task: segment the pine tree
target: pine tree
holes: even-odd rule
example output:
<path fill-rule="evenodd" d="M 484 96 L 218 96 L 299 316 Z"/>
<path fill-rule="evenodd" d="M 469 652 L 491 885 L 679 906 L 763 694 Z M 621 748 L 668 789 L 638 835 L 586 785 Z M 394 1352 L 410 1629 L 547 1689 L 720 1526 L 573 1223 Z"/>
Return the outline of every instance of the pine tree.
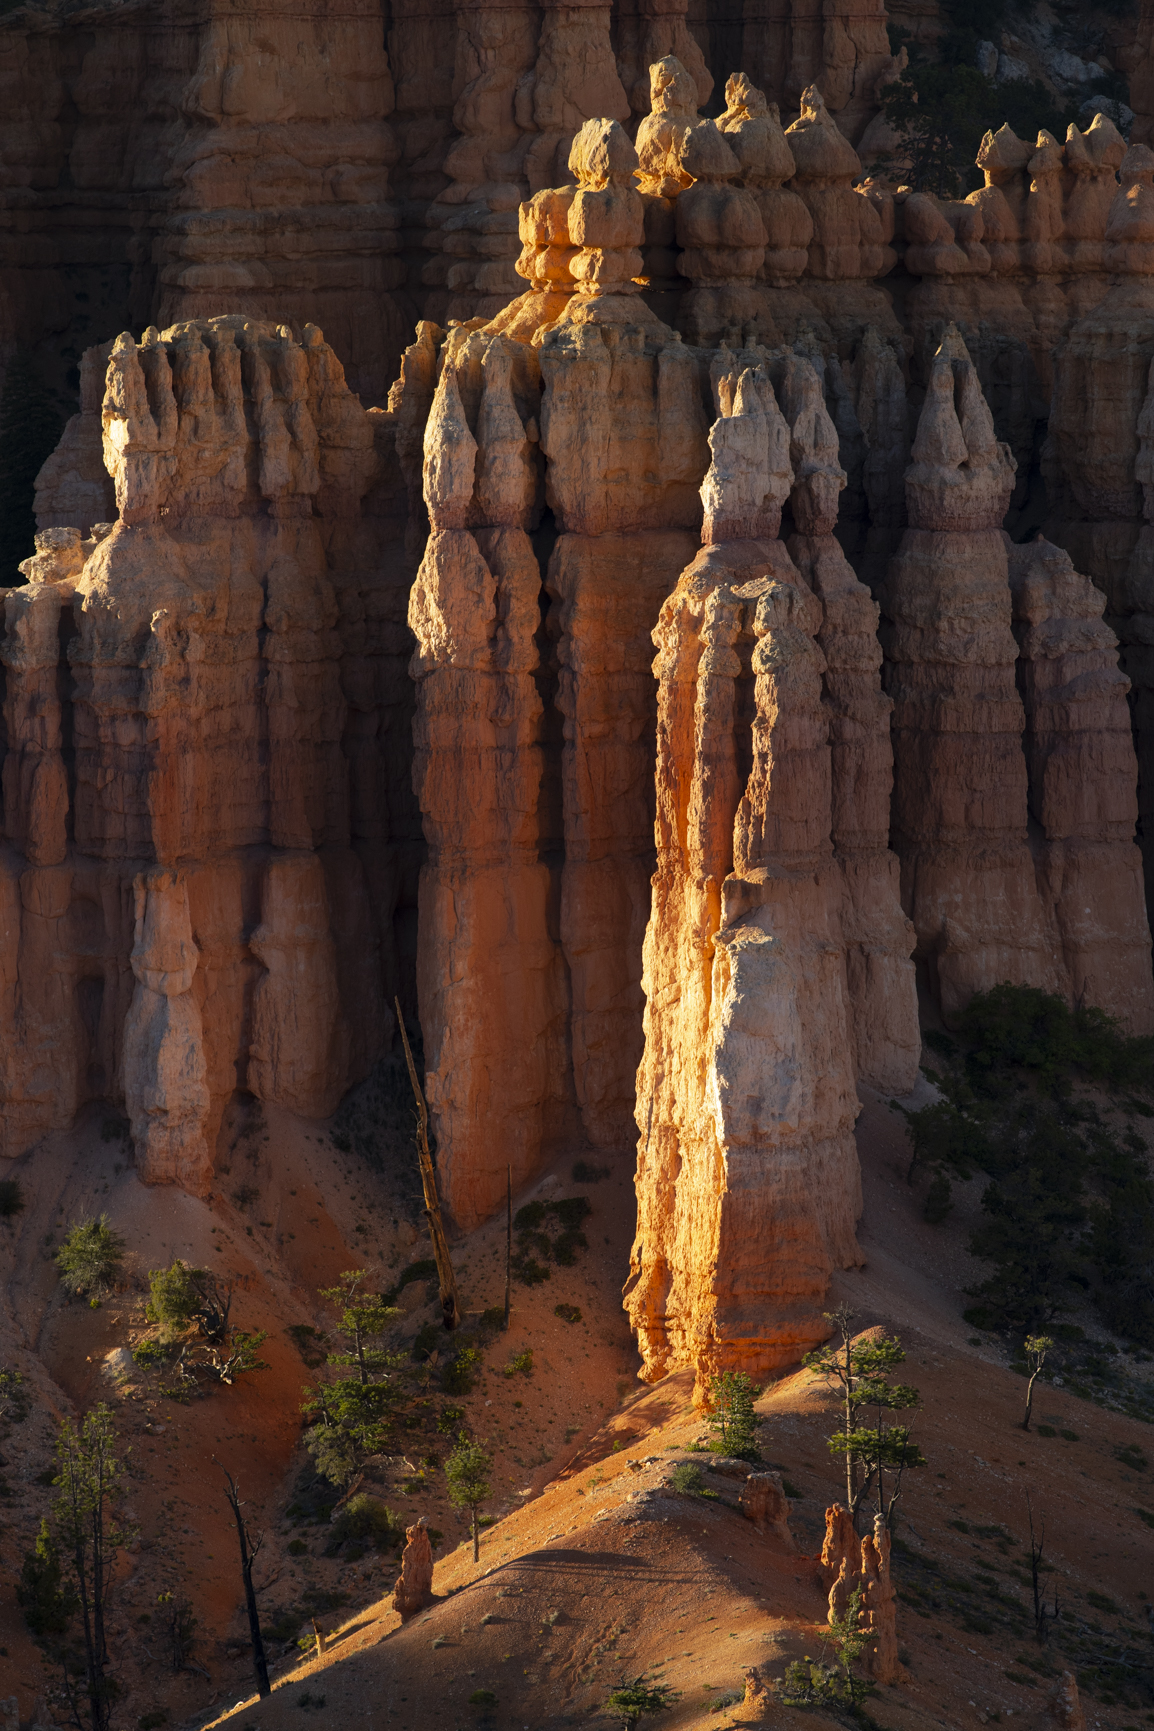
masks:
<path fill-rule="evenodd" d="M 35 517 L 33 508 L 35 479 L 42 465 L 55 448 L 62 430 L 62 420 L 28 350 L 18 347 L 8 363 L 0 396 L 0 585 L 13 586 L 23 582 L 17 566 L 34 552 Z"/>

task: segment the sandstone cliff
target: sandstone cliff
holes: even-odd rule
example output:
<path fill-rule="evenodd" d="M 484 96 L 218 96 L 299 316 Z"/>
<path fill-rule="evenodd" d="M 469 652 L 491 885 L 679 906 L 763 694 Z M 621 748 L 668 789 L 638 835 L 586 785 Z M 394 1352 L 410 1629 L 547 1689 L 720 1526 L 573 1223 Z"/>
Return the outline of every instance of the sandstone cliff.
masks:
<path fill-rule="evenodd" d="M 719 417 L 710 434 L 712 461 L 703 486 L 706 543 L 662 610 L 658 628 L 658 862 L 645 948 L 646 1044 L 638 1079 L 638 1228 L 626 1301 L 650 1378 L 689 1358 L 702 1374 L 737 1364 L 763 1373 L 822 1335 L 814 1306 L 833 1266 L 857 1260 L 853 1229 L 858 1206 L 854 1059 L 902 1090 L 913 1085 L 918 1054 L 910 930 L 896 901 L 896 873 L 885 849 L 889 756 L 877 655 L 853 649 L 854 604 L 874 612 L 828 532 L 844 477 L 816 376 L 806 361 L 785 354 L 716 378 Z M 798 525 L 796 564 L 775 536 L 787 497 Z"/>
<path fill-rule="evenodd" d="M 1150 805 L 1148 626 L 1154 156 L 1103 121 L 1028 144 L 1004 127 L 982 140 L 983 188 L 954 202 L 864 176 L 858 142 L 891 60 L 880 9 L 742 16 L 742 63 L 709 121 L 711 15 L 672 3 L 392 11 L 291 20 L 174 13 L 161 31 L 146 0 L 80 52 L 63 15 L 37 34 L 0 26 L 11 112 L 38 114 L 0 174 L 4 209 L 23 237 L 0 285 L 1 340 L 83 330 L 59 236 L 103 233 L 108 267 L 79 369 L 80 407 L 39 479 L 39 539 L 4 601 L 5 1137 L 19 1151 L 94 1099 L 124 1101 L 145 1174 L 203 1188 L 223 1105 L 237 1088 L 322 1116 L 389 1043 L 392 993 L 417 991 L 439 1165 L 453 1218 L 472 1226 L 561 1146 L 625 1151 L 639 1125 L 639 1230 L 629 1302 L 652 1377 L 679 1362 L 771 1368 L 814 1339 L 829 1269 L 855 1258 L 857 1083 L 901 1093 L 917 1074 L 914 948 L 948 1017 L 979 987 L 1022 978 L 1150 1027 L 1154 1004 L 1134 823 Z M 425 312 L 383 409 L 366 410 L 346 384 L 379 399 L 415 312 Z M 106 322 L 117 297 L 140 308 L 138 344 Z M 1047 482 L 1051 544 L 1032 541 Z"/>
<path fill-rule="evenodd" d="M 408 705 L 403 669 L 389 640 L 411 573 L 364 506 L 387 455 L 320 333 L 310 326 L 301 345 L 277 328 L 230 316 L 117 339 L 109 356 L 101 416 L 87 415 L 115 489 L 116 523 L 46 531 L 26 567 L 27 587 L 6 592 L 5 882 L 8 910 L 3 1121 L 6 1151 L 18 1153 L 92 1099 L 124 1100 L 143 1177 L 205 1188 L 222 1109 L 238 1087 L 309 1116 L 324 1116 L 389 1043 L 388 993 L 400 983 L 394 919 L 412 854 L 405 753 L 390 749 L 389 730 Z"/>

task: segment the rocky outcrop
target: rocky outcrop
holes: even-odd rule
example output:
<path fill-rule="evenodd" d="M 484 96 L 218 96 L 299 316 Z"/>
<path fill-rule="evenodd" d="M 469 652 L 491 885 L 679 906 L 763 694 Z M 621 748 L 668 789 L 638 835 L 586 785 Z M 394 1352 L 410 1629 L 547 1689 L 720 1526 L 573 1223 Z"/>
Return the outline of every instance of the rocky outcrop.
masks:
<path fill-rule="evenodd" d="M 1137 768 L 1126 700 L 1129 682 L 1118 666 L 1118 639 L 1101 618 L 1106 597 L 1075 570 L 1068 555 L 1039 536 L 1035 542 L 1008 548 L 1014 634 L 1018 645 L 1017 675 L 1025 712 L 1024 744 L 1030 813 L 1045 839 L 1033 847 L 1039 888 L 1063 959 L 1067 991 L 1075 1002 L 1098 1005 L 1136 1029 L 1154 1026 L 1154 991 L 1141 856 L 1133 838 L 1138 815 Z"/>
<path fill-rule="evenodd" d="M 393 1608 L 400 1613 L 402 1621 L 406 1621 L 433 1602 L 432 1584 L 434 1567 L 430 1539 L 425 1518 L 421 1517 L 416 1523 L 406 1529 L 406 1541 L 401 1560 L 401 1570 L 396 1583 L 393 1596 Z"/>
<path fill-rule="evenodd" d="M 412 571 L 383 551 L 400 519 L 374 516 L 370 492 L 381 465 L 375 422 L 348 390 L 335 355 L 312 326 L 298 345 L 284 330 L 232 316 L 117 339 L 109 356 L 101 414 L 82 413 L 70 447 L 98 437 L 115 495 L 117 522 L 44 531 L 6 608 L 5 900 L 9 910 L 3 1117 L 6 1152 L 19 1153 L 90 1099 L 124 1100 L 141 1176 L 202 1191 L 209 1183 L 220 1114 L 238 1086 L 312 1118 L 330 1113 L 353 1078 L 364 1075 L 391 1035 L 385 992 L 401 982 L 394 920 L 413 843 L 407 832 L 407 753 L 390 747 L 389 723 L 404 725 L 408 682 L 384 641 Z"/>
<path fill-rule="evenodd" d="M 858 1625 L 868 1638 L 861 1661 L 866 1674 L 878 1683 L 894 1683 L 907 1675 L 898 1658 L 896 1631 L 896 1594 L 890 1566 L 891 1537 L 883 1514 L 874 1515 L 871 1529 L 859 1540 L 852 1515 L 847 1507 L 836 1503 L 826 1509 L 826 1531 L 820 1556 L 821 1575 L 828 1590 L 829 1622 L 845 1618 L 854 1594 L 859 1593 Z"/>
<path fill-rule="evenodd" d="M 646 1045 L 638 1080 L 638 1225 L 626 1300 L 649 1378 L 688 1358 L 704 1371 L 734 1365 L 760 1373 L 797 1356 L 832 1265 L 853 1261 L 858 1177 L 854 1145 L 854 1012 L 845 957 L 843 868 L 834 851 L 832 717 L 848 698 L 844 656 L 841 694 L 826 704 L 827 662 L 818 642 L 827 611 L 774 533 L 788 492 L 795 521 L 819 533 L 798 538 L 812 569 L 819 566 L 843 473 L 836 466 L 837 443 L 811 367 L 792 355 L 716 379 L 720 417 L 709 437 L 713 460 L 702 489 L 708 541 L 663 608 L 658 625 L 658 862 L 645 949 Z M 904 930 L 891 869 L 881 886 L 891 903 L 890 924 Z M 886 716 L 874 660 L 874 733 Z M 904 956 L 905 976 L 895 982 L 913 1010 L 913 975 Z M 842 807 L 849 796 L 844 753 L 838 776 Z M 907 1030 L 902 1074 L 917 1065 Z"/>
<path fill-rule="evenodd" d="M 1008 979 L 1058 990 L 1062 968 L 1048 935 L 1027 840 L 1026 764 L 1021 745 L 1024 717 L 1016 684 L 1007 553 L 999 527 L 1009 501 L 1014 461 L 998 440 L 965 345 L 952 329 L 937 353 L 906 476 L 909 526 L 881 590 L 887 690 L 893 700 L 894 790 L 891 838 L 901 863 L 902 901 L 917 931 L 918 949 L 947 1018 L 963 1007 L 973 993 Z"/>
<path fill-rule="evenodd" d="M 788 1525 L 789 1515 L 788 1500 L 783 1489 L 780 1472 L 766 1472 L 748 1474 L 740 1492 L 739 1505 L 745 1518 L 751 1520 L 759 1531 L 772 1535 L 788 1550 L 794 1550 L 794 1541 Z"/>
<path fill-rule="evenodd" d="M 801 0 L 770 4 L 765 0 L 743 0 L 742 64 L 754 80 L 783 111 L 797 111 L 807 87 L 819 83 L 826 101 L 848 138 L 857 139 L 875 110 L 877 88 L 891 77 L 893 62 L 886 30 L 885 10 L 881 0 L 869 0 L 863 5 L 831 8 L 819 14 Z"/>
<path fill-rule="evenodd" d="M 542 512 L 539 460 L 522 415 L 540 396 L 534 351 L 501 337 L 457 331 L 446 346 L 436 395 L 425 431 L 425 493 L 432 529 L 410 599 L 409 620 L 417 645 L 411 669 L 418 690 L 414 775 L 430 852 L 421 879 L 418 986 L 426 1065 L 426 1092 L 438 1146 L 442 1196 L 457 1222 L 471 1226 L 491 1212 L 505 1191 L 507 1165 L 520 1185 L 562 1129 L 572 1093 L 567 1047 L 568 986 L 552 906 L 558 892 L 548 829 L 539 642 L 541 573 L 529 534 Z"/>
<path fill-rule="evenodd" d="M 1064 1671 L 1051 1689 L 1047 1702 L 1048 1718 L 1063 1731 L 1085 1731 L 1085 1714 L 1080 1699 L 1076 1677 L 1069 1671 Z"/>

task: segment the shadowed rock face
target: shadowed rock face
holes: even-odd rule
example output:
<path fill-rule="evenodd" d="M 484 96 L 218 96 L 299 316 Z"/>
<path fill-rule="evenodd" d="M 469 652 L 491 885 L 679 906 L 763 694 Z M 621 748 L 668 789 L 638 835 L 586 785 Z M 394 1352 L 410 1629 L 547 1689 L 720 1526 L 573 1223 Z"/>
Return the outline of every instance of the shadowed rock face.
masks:
<path fill-rule="evenodd" d="M 1154 1026 L 1135 816 L 1150 804 L 1148 627 L 1154 157 L 1104 122 L 1028 145 L 1003 128 L 982 141 L 983 188 L 955 203 L 861 177 L 877 84 L 894 72 L 881 13 L 745 17 L 747 60 L 774 42 L 772 89 L 735 73 L 717 123 L 700 117 L 713 82 L 686 10 L 637 4 L 392 11 L 389 35 L 371 7 L 297 26 L 273 17 L 255 55 L 252 20 L 173 16 L 164 53 L 144 11 L 103 23 L 70 95 L 81 116 L 63 209 L 113 211 L 110 183 L 148 147 L 172 168 L 134 181 L 131 305 L 185 321 L 103 340 L 82 359 L 80 409 L 39 477 L 40 538 L 4 602 L 4 716 L 0 1096 L 6 1149 L 18 1153 L 94 1099 L 124 1102 L 144 1176 L 205 1189 L 223 1106 L 237 1088 L 322 1116 L 389 1044 L 394 991 L 419 1004 L 429 1104 L 447 1210 L 469 1228 L 561 1148 L 626 1150 L 639 1127 L 637 1239 L 627 1300 L 651 1378 L 682 1362 L 770 1370 L 813 1342 L 830 1269 L 855 1260 L 857 1083 L 901 1094 L 917 1074 L 916 955 L 947 1017 L 978 988 L 1017 978 Z M 65 167 L 59 126 L 70 25 L 55 21 L 0 67 L 18 114 L 41 103 L 20 170 L 28 246 L 0 283 L 0 332 L 37 330 L 40 244 L 63 223 L 36 196 Z M 129 42 L 137 105 L 114 131 L 96 64 Z M 379 398 L 415 311 L 421 320 L 384 409 L 366 410 L 347 385 Z M 1051 542 L 1028 540 L 1045 470 Z M 154 104 L 184 116 L 162 140 L 140 117 Z M 900 253 L 908 282 L 897 300 L 883 286 Z"/>
<path fill-rule="evenodd" d="M 11 913 L 3 1087 L 5 1148 L 17 1154 L 92 1098 L 124 1099 L 143 1177 L 205 1189 L 222 1109 L 238 1087 L 309 1116 L 325 1116 L 388 1043 L 398 966 L 393 924 L 405 863 L 406 753 L 389 762 L 390 715 L 407 708 L 407 679 L 387 636 L 411 574 L 387 547 L 371 494 L 381 468 L 375 423 L 348 390 L 337 359 L 312 326 L 298 344 L 284 330 L 231 316 L 117 339 L 108 357 L 102 409 L 79 417 L 72 445 L 99 438 L 119 515 L 83 539 L 77 528 L 47 532 L 6 604 L 5 892 Z M 390 803 L 400 821 L 390 840 Z"/>

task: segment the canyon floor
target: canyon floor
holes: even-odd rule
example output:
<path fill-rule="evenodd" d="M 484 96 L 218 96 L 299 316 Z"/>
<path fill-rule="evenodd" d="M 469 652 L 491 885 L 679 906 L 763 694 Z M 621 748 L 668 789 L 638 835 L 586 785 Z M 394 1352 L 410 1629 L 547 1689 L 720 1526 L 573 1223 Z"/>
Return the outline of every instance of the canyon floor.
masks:
<path fill-rule="evenodd" d="M 804 1370 L 781 1375 L 759 1398 L 761 1453 L 785 1478 L 796 1550 L 758 1534 L 737 1508 L 738 1481 L 713 1472 L 688 1373 L 645 1389 L 619 1302 L 634 1220 L 628 1155 L 593 1182 L 574 1183 L 572 1151 L 515 1201 L 586 1194 L 588 1250 L 537 1287 L 514 1286 L 510 1332 L 486 1332 L 481 1376 L 470 1394 L 452 1398 L 496 1462 L 479 1562 L 433 1464 L 451 1444 L 435 1427 L 443 1362 L 427 1364 L 404 1450 L 365 1483 L 407 1523 L 424 1513 L 439 1535 L 432 1607 L 403 1627 L 390 1605 L 397 1558 L 346 1544 L 335 1556 L 301 1440 L 300 1395 L 333 1327 L 317 1289 L 351 1266 L 377 1267 L 389 1278 L 428 1253 L 412 1168 L 396 1153 L 376 1171 L 349 1144 L 349 1118 L 315 1125 L 273 1111 L 241 1113 L 223 1129 L 217 1189 L 205 1200 L 138 1184 L 115 1123 L 94 1118 L 15 1166 L 28 1207 L 4 1233 L 7 1356 L 35 1389 L 35 1409 L 3 1445 L 11 1496 L 0 1506 L 0 1694 L 17 1694 L 22 1722 L 49 1724 L 44 1698 L 52 1683 L 15 1602 L 14 1583 L 46 1502 L 53 1416 L 108 1399 L 126 1452 L 126 1510 L 140 1536 L 121 1560 L 109 1632 L 123 1724 L 268 1727 L 353 1723 L 405 1731 L 485 1725 L 496 1731 L 593 1723 L 619 1679 L 653 1670 L 680 1695 L 658 1722 L 670 1729 L 742 1726 L 742 1666 L 779 1675 L 790 1658 L 816 1653 L 826 1605 L 814 1558 L 840 1475 L 826 1447 L 833 1397 Z M 915 1432 L 929 1464 L 906 1482 L 895 1561 L 905 1682 L 876 1691 L 864 1711 L 884 1728 L 1047 1720 L 1051 1680 L 1066 1664 L 1099 1680 L 1085 1704 L 1087 1726 L 1123 1730 L 1154 1719 L 1149 1702 L 1150 1565 L 1154 1502 L 1148 1425 L 1123 1412 L 1107 1387 L 1096 1402 L 1049 1384 L 1039 1390 L 1031 1433 L 1020 1430 L 1024 1385 L 993 1337 L 977 1335 L 961 1316 L 974 1268 L 962 1247 L 978 1181 L 948 1229 L 923 1222 L 900 1116 L 886 1101 L 866 1096 L 858 1132 L 866 1201 L 859 1235 L 865 1265 L 838 1277 L 830 1299 L 852 1304 L 859 1327 L 886 1324 L 907 1346 L 906 1378 L 922 1391 Z M 239 1325 L 267 1330 L 267 1369 L 187 1402 L 172 1399 L 122 1351 L 141 1331 L 145 1271 L 180 1255 L 232 1278 Z M 63 1297 L 50 1256 L 65 1222 L 102 1209 L 128 1241 L 136 1281 L 97 1310 Z M 273 1662 L 273 1696 L 257 1701 L 248 1658 L 235 1535 L 222 1493 L 221 1463 L 237 1475 L 255 1525 L 267 1533 L 257 1572 Z M 505 1222 L 496 1220 L 454 1247 L 462 1298 L 473 1315 L 503 1302 Z M 1055 1641 L 1042 1649 L 1031 1638 L 1027 1493 L 1062 1610 Z M 163 1653 L 158 1593 L 186 1593 L 198 1622 L 191 1668 L 175 1674 Z M 435 1286 L 418 1279 L 401 1291 L 408 1335 L 435 1316 Z M 702 1467 L 709 1496 L 676 1493 L 669 1475 L 685 1459 Z M 301 1659 L 296 1644 L 316 1620 L 329 1637 L 323 1657 Z M 778 1716 L 828 1723 L 818 1711 L 777 1709 Z M 479 1688 L 497 1697 L 492 1710 L 468 1704 Z M 529 1374 L 510 1365 L 528 1347 Z"/>

